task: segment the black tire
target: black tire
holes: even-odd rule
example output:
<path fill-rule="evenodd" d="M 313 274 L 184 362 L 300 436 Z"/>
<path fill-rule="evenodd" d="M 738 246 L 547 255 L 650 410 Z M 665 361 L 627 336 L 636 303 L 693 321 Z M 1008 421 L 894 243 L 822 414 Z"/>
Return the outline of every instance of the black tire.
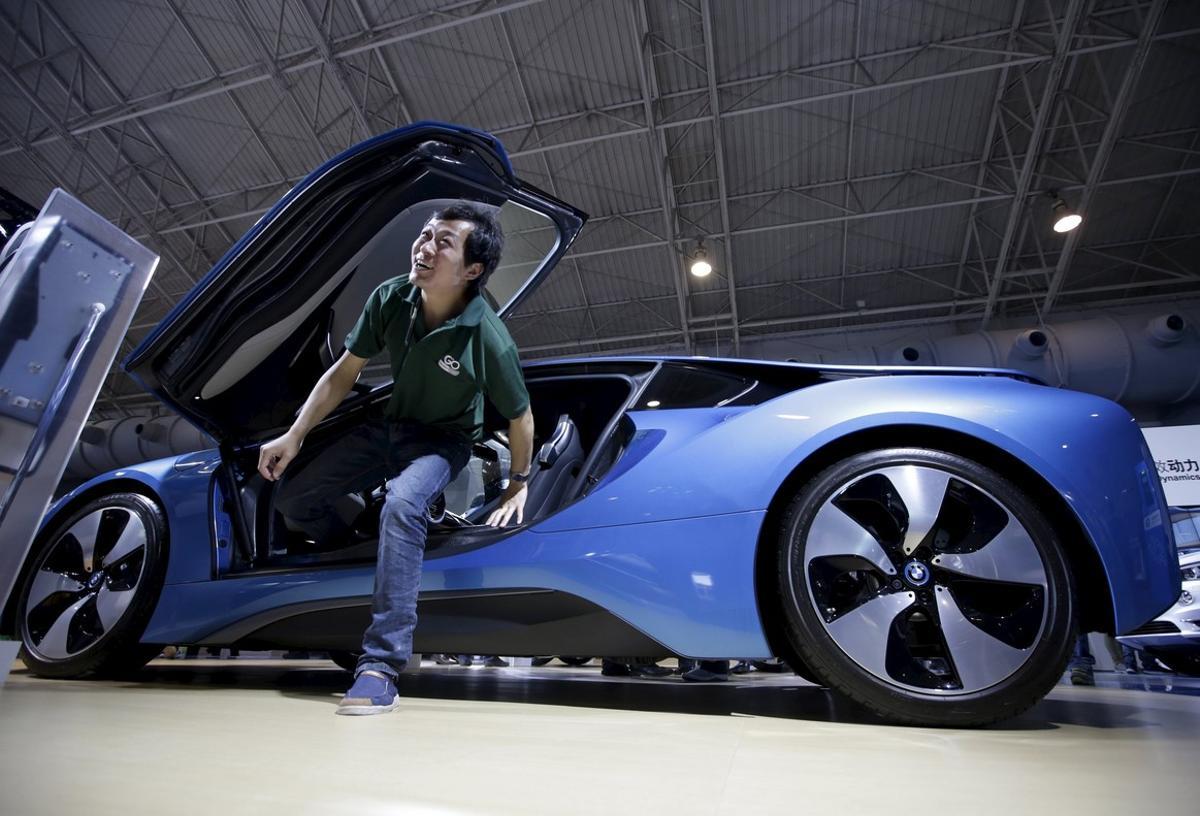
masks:
<path fill-rule="evenodd" d="M 535 657 L 531 659 L 531 665 L 534 667 L 539 667 L 544 666 L 550 663 L 554 658 L 552 657 Z"/>
<path fill-rule="evenodd" d="M 1178 674 L 1194 677 L 1200 677 L 1200 656 L 1170 651 L 1151 651 L 1149 655 L 1170 670 Z"/>
<path fill-rule="evenodd" d="M 1074 641 L 1073 579 L 1053 529 L 1029 497 L 992 469 L 959 455 L 917 448 L 897 448 L 860 453 L 826 469 L 804 486 L 785 512 L 778 552 L 778 587 L 790 646 L 799 660 L 820 682 L 895 724 L 973 728 L 1017 715 L 1044 697 L 1062 676 Z"/>
<path fill-rule="evenodd" d="M 17 607 L 17 630 L 22 643 L 20 656 L 31 672 L 42 677 L 68 678 L 123 675 L 138 670 L 161 651 L 161 646 L 143 645 L 140 640 L 161 592 L 167 564 L 167 526 L 164 514 L 154 501 L 138 493 L 117 493 L 90 501 L 44 532 L 35 542 L 33 566 L 23 583 Z"/>
<path fill-rule="evenodd" d="M 331 661 L 344 670 L 351 673 L 355 673 L 358 661 L 361 653 L 357 652 L 340 650 L 332 650 L 328 652 Z"/>
<path fill-rule="evenodd" d="M 574 656 L 558 656 L 558 659 L 563 663 L 569 666 L 575 667 L 579 667 L 584 665 L 591 661 L 594 657 Z"/>

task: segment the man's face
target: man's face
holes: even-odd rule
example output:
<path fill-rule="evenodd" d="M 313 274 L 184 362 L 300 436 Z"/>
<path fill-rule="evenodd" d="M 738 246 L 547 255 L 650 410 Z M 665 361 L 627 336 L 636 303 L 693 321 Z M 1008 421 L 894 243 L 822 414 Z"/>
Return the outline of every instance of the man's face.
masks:
<path fill-rule="evenodd" d="M 466 240 L 475 226 L 469 221 L 431 219 L 424 226 L 412 247 L 412 265 L 410 273 L 410 282 L 427 293 L 441 293 L 462 292 L 471 280 L 479 276 L 483 265 L 477 262 L 467 265 L 464 258 Z"/>

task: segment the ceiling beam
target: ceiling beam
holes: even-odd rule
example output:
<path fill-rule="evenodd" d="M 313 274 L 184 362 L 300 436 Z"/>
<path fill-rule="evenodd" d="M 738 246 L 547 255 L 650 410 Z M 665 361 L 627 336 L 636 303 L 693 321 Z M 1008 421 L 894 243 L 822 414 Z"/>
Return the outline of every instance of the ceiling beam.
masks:
<path fill-rule="evenodd" d="M 973 159 L 920 168 L 867 174 L 849 179 L 853 184 L 902 178 L 906 176 L 921 176 L 937 180 L 939 173 L 950 173 L 975 166 L 978 161 Z M 806 192 L 844 185 L 847 179 L 837 179 L 794 187 L 778 188 L 725 196 L 729 202 L 739 202 L 791 192 L 802 194 Z M 213 219 L 203 219 L 160 229 L 165 234 L 201 227 L 216 222 L 258 217 L 273 206 L 278 196 L 265 205 L 232 213 Z M 216 194 L 205 200 L 210 203 L 250 192 L 269 191 L 286 185 L 288 189 L 305 176 L 296 176 L 282 181 L 249 187 L 241 190 Z M 590 218 L 588 226 L 590 232 L 610 220 L 620 220 L 660 212 L 660 207 L 649 209 L 619 212 Z M 1182 135 L 1193 136 L 1200 134 L 1200 128 L 1186 128 L 1140 135 L 1136 141 L 1143 146 L 1157 146 L 1145 141 L 1151 139 L 1164 139 Z M 993 186 L 972 184 L 950 177 L 940 179 L 948 183 L 989 194 L 1006 192 Z M 700 199 L 688 202 L 687 207 L 706 207 L 718 204 L 719 199 Z M 1082 188 L 1082 182 L 1075 185 L 1055 185 L 1058 190 L 1073 190 Z M 1051 154 L 1075 149 L 1076 145 L 1067 147 L 1046 149 Z M 1089 149 L 1098 145 L 1098 141 L 1078 146 Z M 175 210 L 182 209 L 189 205 L 179 205 Z M 279 190 L 280 197 L 287 190 Z M 1129 140 L 1121 139 L 1120 144 Z M 1014 158 L 1022 159 L 1023 154 Z M 1181 165 L 1180 170 L 1188 169 Z"/>
<path fill-rule="evenodd" d="M 1200 284 L 1200 273 L 1154 267 L 1111 254 L 1112 251 L 1146 245 L 1142 240 L 1109 243 L 1085 247 L 1084 251 L 1102 256 L 1114 262 L 1106 271 L 1111 272 L 1124 266 L 1147 268 L 1164 276 Z M 944 288 L 952 288 L 917 274 L 923 272 L 932 274 L 953 270 L 955 265 L 952 259 L 944 262 L 870 269 L 866 268 L 848 272 L 845 277 L 852 280 L 903 274 L 911 275 Z M 780 288 L 798 283 L 806 286 L 839 281 L 843 278 L 839 270 L 825 274 L 796 276 L 792 279 L 782 279 L 753 284 L 742 284 L 739 289 L 744 293 Z M 578 306 L 565 306 L 531 311 L 521 310 L 513 317 L 517 320 L 548 316 L 580 310 Z M 1041 276 L 1048 278 L 1053 271 L 1053 265 L 1009 271 L 1007 279 L 1029 278 Z M 1152 242 L 1156 247 L 1200 239 L 1200 232 L 1161 237 Z M 648 303 L 669 299 L 672 295 L 639 296 L 638 301 Z M 633 304 L 634 300 L 620 300 L 595 305 L 599 307 L 628 306 Z M 1037 258 L 1030 253 L 1028 260 L 1035 263 Z M 846 309 L 847 314 L 854 313 L 855 309 Z M 694 318 L 698 322 L 711 318 Z M 148 328 L 151 326 L 136 326 L 132 328 Z M 995 259 L 987 258 L 986 262 L 990 263 Z"/>
<path fill-rule="evenodd" d="M 535 121 L 532 100 L 525 77 L 518 59 L 510 29 L 505 17 L 499 19 L 506 49 L 521 94 L 521 98 L 529 121 Z M 578 287 L 586 321 L 592 335 L 597 336 L 599 332 L 591 309 L 587 292 L 577 259 L 567 258 L 563 261 L 569 266 Z M 548 156 L 541 153 L 540 160 L 550 193 L 556 197 L 560 197 L 555 180 L 552 174 Z"/>
<path fill-rule="evenodd" d="M 233 6 L 241 19 L 247 37 L 267 67 L 269 77 L 280 96 L 290 102 L 297 119 L 304 124 L 304 134 L 314 146 L 320 160 L 324 161 L 330 154 L 329 149 L 322 143 L 313 123 L 306 114 L 300 102 L 276 62 L 268 46 L 262 39 L 245 0 L 234 0 Z M 232 97 L 235 88 L 229 88 L 227 92 Z"/>
<path fill-rule="evenodd" d="M 706 60 L 711 124 L 715 156 L 720 214 L 723 235 L 724 271 L 733 324 L 732 343 L 734 356 L 740 356 L 740 331 L 738 327 L 738 312 L 729 210 L 728 190 L 726 179 L 727 172 L 723 140 L 721 113 L 717 88 L 717 66 L 715 58 L 715 38 L 710 0 L 701 0 L 701 11 Z"/>
<path fill-rule="evenodd" d="M 786 231 L 816 226 L 838 225 L 846 221 L 862 221 L 877 218 L 909 214 L 934 210 L 969 206 L 974 203 L 1004 202 L 1014 197 L 1012 193 L 985 196 L 889 208 L 759 226 L 736 228 L 731 231 L 732 236 L 738 236 Z M 1102 180 L 1096 186 L 1103 187 L 1188 176 L 1200 175 L 1200 166 L 1179 170 Z M 612 246 L 596 250 L 571 250 L 568 257 L 581 258 L 648 249 L 667 245 L 668 241 L 660 239 L 626 245 Z M 1064 185 L 1058 189 L 1068 192 L 1081 189 L 1083 185 Z"/>
<path fill-rule="evenodd" d="M 177 107 L 271 79 L 277 75 L 296 73 L 324 65 L 325 61 L 315 47 L 271 59 L 266 70 L 260 62 L 225 72 L 217 79 L 207 79 L 181 87 L 155 93 L 138 100 L 128 100 L 121 110 L 90 116 L 79 122 L 72 123 L 68 132 L 77 136 L 90 131 Z M 541 3 L 546 0 L 515 0 L 499 3 L 488 0 L 469 0 L 419 12 L 402 21 L 391 23 L 378 30 L 360 33 L 338 41 L 330 52 L 334 57 L 342 58 L 427 36 L 431 34 Z M 395 33 L 395 28 L 410 24 L 415 20 L 434 21 L 400 33 Z M 43 139 L 29 140 L 40 145 Z M 1 156 L 13 150 L 0 150 Z M 56 133 L 49 136 L 50 140 L 59 137 Z"/>
<path fill-rule="evenodd" d="M 121 98 L 120 92 L 61 19 L 53 10 L 39 3 L 38 10 L 47 17 L 76 52 L 83 65 L 92 71 L 99 82 L 115 98 Z M 144 216 L 127 192 L 121 191 L 118 198 L 130 213 L 130 222 L 151 226 L 146 235 L 157 241 L 161 250 L 187 280 L 194 281 L 196 277 L 189 264 L 185 263 L 172 251 L 161 234 L 154 230 L 153 218 Z M 106 131 L 100 138 L 132 172 L 132 176 L 156 203 L 156 207 L 161 204 L 163 173 L 159 177 L 157 186 L 145 172 L 144 168 L 128 157 L 118 139 Z M 113 171 L 101 169 L 99 163 L 89 155 L 81 141 L 72 137 L 67 148 L 88 165 L 98 185 L 117 190 Z M 181 170 L 165 153 L 155 137 L 141 122 L 137 124 L 148 142 L 158 150 L 163 164 L 173 169 L 178 183 L 193 197 L 193 202 L 207 208 L 195 187 L 191 185 Z M 30 106 L 39 112 L 49 127 L 57 133 L 65 133 L 66 126 L 21 80 L 15 79 L 13 84 L 27 100 L 34 99 Z M 76 92 L 75 85 L 64 80 L 49 62 L 39 67 L 40 75 L 49 77 L 54 84 L 83 110 L 87 110 L 85 102 Z M 43 51 L 20 30 L 19 24 L 0 13 L 0 20 L 13 31 L 15 41 L 37 60 L 44 55 Z M 33 146 L 9 127 L 11 137 L 24 145 L 25 153 L 31 153 Z M 57 174 L 52 175 L 65 190 L 77 186 Z M 16 71 L 4 65 L 10 76 L 19 77 Z M 211 264 L 214 259 L 204 254 L 205 263 Z M 152 287 L 157 292 L 162 292 L 157 282 Z M 228 236 L 223 225 L 220 230 Z"/>
<path fill-rule="evenodd" d="M 1001 120 L 1002 103 L 1007 89 L 1010 68 L 1006 66 L 1001 71 L 996 84 L 988 124 L 985 132 L 983 149 L 976 175 L 976 188 L 980 189 L 984 183 L 997 139 L 996 132 Z M 974 223 L 978 213 L 978 204 L 972 204 L 968 214 L 955 284 L 955 288 L 961 288 L 973 237 L 975 237 L 978 250 L 977 228 Z M 1015 47 L 1018 32 L 1025 8 L 1025 0 L 1018 0 L 1015 6 L 1007 43 L 1009 49 Z M 986 267 L 980 270 L 986 277 Z"/>
<path fill-rule="evenodd" d="M 666 249 L 667 267 L 675 288 L 678 312 L 685 350 L 690 354 L 692 349 L 692 340 L 688 317 L 688 307 L 683 267 L 678 250 L 675 220 L 677 211 L 673 180 L 669 162 L 669 151 L 665 131 L 657 128 L 653 100 L 657 94 L 657 81 L 650 36 L 647 0 L 629 0 L 633 29 L 638 35 L 637 50 L 639 74 L 645 117 L 648 124 L 647 141 L 653 165 L 658 169 L 662 216 L 666 241 L 658 244 Z"/>
<path fill-rule="evenodd" d="M 401 119 L 407 124 L 417 120 L 405 98 L 404 92 L 396 76 L 396 72 L 387 54 L 380 48 L 372 52 L 381 64 L 386 79 L 394 95 L 400 116 L 394 124 L 398 126 Z M 374 26 L 362 6 L 361 0 L 352 0 L 351 4 L 364 30 L 369 32 Z M 500 20 L 504 20 L 504 16 L 500 16 Z"/>
<path fill-rule="evenodd" d="M 1065 69 L 1071 56 L 1071 45 L 1083 19 L 1084 0 L 1068 0 L 1069 4 L 1057 33 L 1053 59 L 1048 67 L 1040 101 L 1033 113 L 1033 121 L 1026 151 L 1009 209 L 996 263 L 988 280 L 988 295 L 984 307 L 982 326 L 986 327 L 999 300 L 1000 288 L 1021 221 L 1026 212 L 1026 204 L 1032 184 L 1036 167 L 1042 156 L 1042 143 L 1062 85 Z"/>
<path fill-rule="evenodd" d="M 232 91 L 226 96 L 252 135 L 263 153 L 274 168 L 281 180 L 288 175 L 277 156 L 267 143 L 261 130 L 255 125 L 242 103 Z M 213 57 L 182 13 L 176 0 L 164 0 L 165 4 L 180 27 L 188 38 L 196 52 L 201 56 L 209 70 L 214 76 L 219 75 L 219 69 Z"/>
<path fill-rule="evenodd" d="M 321 30 L 321 25 L 314 15 L 309 4 L 309 0 L 293 0 L 292 7 L 299 6 L 299 16 L 320 56 L 326 73 L 331 76 L 341 95 L 348 105 L 361 132 L 361 141 L 372 136 L 372 129 L 367 119 L 365 108 L 356 98 L 345 73 L 345 69 L 335 54 L 327 34 Z M 333 14 L 333 6 L 326 5 L 329 15 Z M 356 142 L 352 135 L 347 146 Z"/>
<path fill-rule="evenodd" d="M 1079 212 L 1086 214 L 1106 170 L 1120 130 L 1122 126 L 1152 43 L 1152 38 L 1165 10 L 1166 0 L 1155 0 L 1142 22 L 1142 26 L 1137 45 L 1126 68 L 1120 87 L 1113 101 L 1099 145 L 1093 155 L 1086 181 L 1076 206 Z M 1084 223 L 1068 234 L 1055 266 L 1055 270 L 1042 305 L 1042 316 L 1048 314 L 1053 307 L 1083 233 L 1088 226 Z"/>
<path fill-rule="evenodd" d="M 267 80 L 279 75 L 297 72 L 325 64 L 314 48 L 298 51 L 270 60 L 266 71 L 260 62 L 224 72 L 221 76 L 127 102 L 125 109 L 99 113 L 70 124 L 70 132 L 76 135 L 134 118 L 139 118 Z M 856 94 L 884 91 L 900 87 L 1050 61 L 1053 55 L 1006 54 L 996 51 L 992 55 L 1002 58 L 993 63 L 956 70 L 938 71 L 909 78 L 815 94 L 762 105 L 751 105 L 722 113 L 723 119 L 785 107 L 795 107 Z M 396 24 L 331 43 L 331 55 L 338 58 L 376 49 L 538 3 L 545 0 L 514 0 L 468 17 L 447 17 L 451 12 L 435 9 L 418 15 L 442 21 L 400 34 L 393 34 Z M 819 81 L 821 73 L 851 64 L 850 60 L 840 59 L 795 70 L 752 77 L 717 84 L 720 92 L 750 84 L 767 83 L 782 77 L 803 77 Z M 1007 35 L 1007 28 L 924 45 L 895 49 L 862 57 L 862 62 L 886 62 L 942 44 L 984 41 Z M 527 149 L 524 155 L 646 134 L 648 127 L 643 123 L 617 132 Z M 629 110 L 640 106 L 641 100 L 633 99 L 595 109 L 567 114 L 541 121 L 542 125 L 586 119 L 608 111 Z M 1071 50 L 1070 57 L 1135 46 L 1136 38 L 1104 42 Z M 1189 37 L 1200 33 L 1199 27 L 1156 34 L 1156 41 Z M 707 115 L 664 122 L 661 127 L 672 128 L 704 123 Z M 708 93 L 705 88 L 663 94 L 662 101 Z M 525 123 L 492 130 L 496 136 L 527 130 L 534 123 Z M 27 140 L 36 145 L 59 138 L 55 132 Z M 1059 21 L 1051 20 L 1028 26 L 1028 30 L 1039 30 Z M 0 149 L 0 157 L 19 150 L 16 145 Z M 451 4 L 454 9 L 479 2 Z"/>
<path fill-rule="evenodd" d="M 890 90 L 1021 66 L 1036 66 L 1053 60 L 1051 56 L 1026 56 L 1013 55 L 990 64 L 959 69 L 940 70 L 905 79 L 885 81 L 861 87 L 840 88 L 839 90 L 799 96 L 791 99 L 722 110 L 721 118 L 725 119 L 787 108 L 799 108 L 804 106 L 858 95 Z M 539 152 L 586 146 L 599 142 L 646 134 L 647 126 L 630 124 L 627 129 L 522 150 L 520 155 L 531 155 Z M 1136 45 L 1137 39 L 1132 39 L 1078 47 L 1069 51 L 1066 56 L 1073 58 Z M 655 126 L 671 130 L 705 123 L 708 115 L 672 119 L 660 122 Z M 1158 34 L 1156 42 L 1200 35 L 1200 27 Z M 497 136 L 513 130 L 525 130 L 526 124 L 492 131 Z M 570 118 L 582 119 L 595 115 L 595 110 L 570 115 Z M 795 73 L 787 72 L 768 75 L 760 80 Z M 700 91 L 688 91 L 685 95 L 697 95 Z M 621 103 L 618 107 L 628 108 L 631 103 Z M 724 90 L 726 84 L 722 83 L 717 89 Z M 674 98 L 685 94 L 675 93 Z M 671 97 L 665 96 L 659 100 L 666 100 Z"/>
<path fill-rule="evenodd" d="M 66 40 L 76 49 L 107 91 L 115 98 L 122 99 L 123 95 L 118 87 L 53 8 L 44 0 L 38 0 L 39 8 L 54 24 Z M 145 122 L 138 121 L 138 129 L 154 149 L 172 169 L 179 182 L 191 197 L 211 214 L 216 214 L 203 203 L 203 198 L 199 190 L 167 150 L 163 144 Z M 233 237 L 222 224 L 216 227 L 226 241 L 232 243 Z M 111 145 L 119 151 L 119 146 L 112 143 L 111 134 L 105 134 Z M 146 182 L 148 190 L 150 185 Z"/>
<path fill-rule="evenodd" d="M 172 250 L 170 244 L 153 230 L 152 226 L 139 211 L 137 205 L 111 180 L 110 175 L 86 150 L 76 137 L 62 130 L 62 140 L 88 170 L 126 209 L 132 218 L 156 241 L 160 254 L 164 255 L 189 278 L 188 268 L 184 261 Z M 54 115 L 7 64 L 0 62 L 0 76 L 7 80 L 8 87 L 17 91 L 53 127 L 62 127 Z M 30 145 L 26 151 L 27 157 L 37 165 L 48 178 L 56 178 L 57 174 L 47 168 Z M 169 297 L 156 276 L 151 277 L 149 286 L 164 298 Z M 0 119 L 0 129 L 7 130 L 15 139 L 20 137 Z M 70 186 L 59 178 L 58 183 L 64 187 Z"/>

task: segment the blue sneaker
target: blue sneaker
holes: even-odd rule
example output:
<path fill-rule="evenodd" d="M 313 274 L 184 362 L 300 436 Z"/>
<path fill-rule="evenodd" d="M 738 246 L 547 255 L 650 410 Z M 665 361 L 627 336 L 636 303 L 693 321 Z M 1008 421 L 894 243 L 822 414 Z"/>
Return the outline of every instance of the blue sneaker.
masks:
<path fill-rule="evenodd" d="M 393 710 L 399 705 L 397 690 L 392 679 L 382 674 L 370 671 L 365 671 L 358 675 L 350 689 L 346 692 L 336 711 L 339 715 L 367 715 L 385 713 Z"/>

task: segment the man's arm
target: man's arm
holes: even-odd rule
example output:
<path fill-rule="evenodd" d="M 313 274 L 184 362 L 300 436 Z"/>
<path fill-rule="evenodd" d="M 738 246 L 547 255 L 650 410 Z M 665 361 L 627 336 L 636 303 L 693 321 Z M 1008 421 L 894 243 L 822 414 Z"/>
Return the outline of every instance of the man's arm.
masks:
<path fill-rule="evenodd" d="M 258 470 L 263 478 L 272 481 L 278 480 L 299 451 L 308 432 L 338 406 L 352 389 L 367 361 L 363 358 L 346 351 L 337 362 L 324 373 L 310 394 L 290 429 L 283 435 L 261 446 Z"/>
<path fill-rule="evenodd" d="M 528 474 L 530 467 L 532 455 L 534 431 L 534 422 L 531 408 L 527 408 L 521 416 L 510 421 L 509 430 L 509 443 L 511 455 L 510 473 L 515 474 Z M 486 523 L 491 526 L 505 526 L 515 514 L 517 525 L 523 522 L 524 508 L 528 493 L 526 482 L 510 479 L 500 505 L 488 518 Z"/>

